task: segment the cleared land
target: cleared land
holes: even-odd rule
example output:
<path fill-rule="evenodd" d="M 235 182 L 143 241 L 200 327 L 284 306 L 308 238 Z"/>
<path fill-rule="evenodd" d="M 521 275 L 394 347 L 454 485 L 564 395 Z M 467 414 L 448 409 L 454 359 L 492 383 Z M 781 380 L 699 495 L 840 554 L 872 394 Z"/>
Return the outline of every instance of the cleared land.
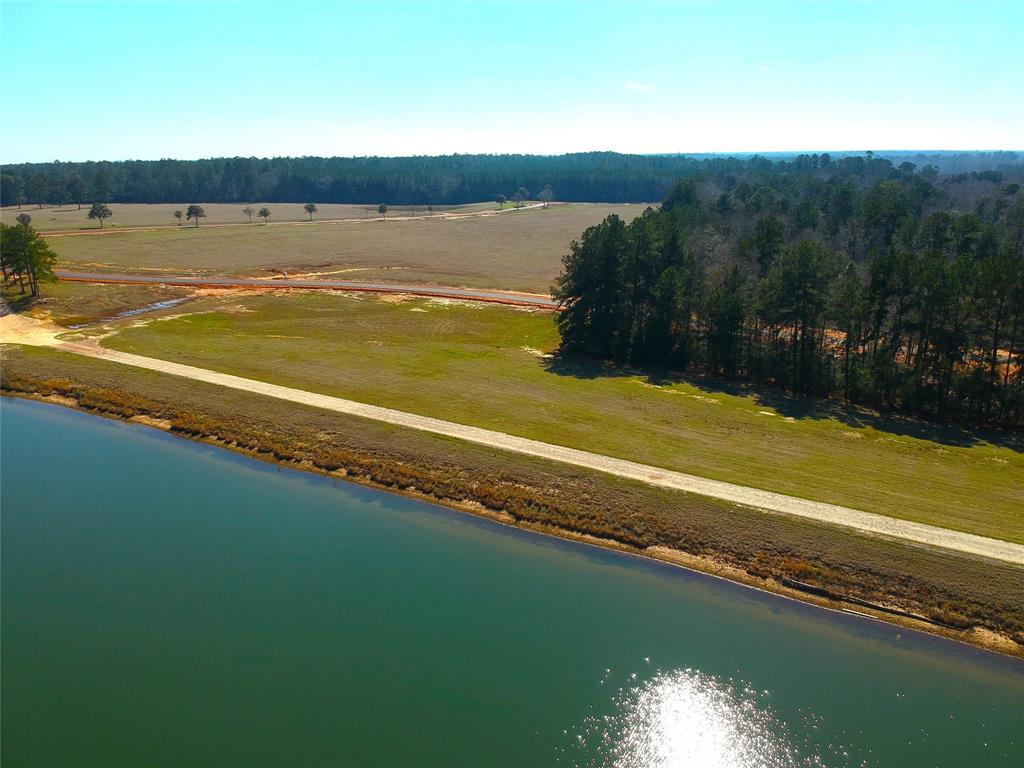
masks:
<path fill-rule="evenodd" d="M 561 269 L 561 259 L 572 239 L 613 212 L 629 220 L 643 212 L 642 205 L 569 204 L 510 212 L 500 215 L 447 219 L 439 217 L 410 220 L 354 222 L 308 226 L 253 226 L 221 228 L 187 227 L 95 237 L 59 237 L 48 240 L 65 267 L 108 271 L 186 273 L 209 275 L 269 275 L 281 271 L 347 279 L 416 281 L 546 293 Z"/>
<path fill-rule="evenodd" d="M 1016 542 L 1024 542 L 1024 449 L 1019 440 L 997 434 L 920 425 L 776 396 L 719 387 L 714 382 L 678 381 L 656 374 L 622 371 L 548 357 L 558 341 L 550 314 L 488 306 L 328 294 L 242 295 L 200 301 L 188 307 L 189 314 L 166 320 L 140 321 L 102 342 L 111 348 L 507 433 L 774 492 Z"/>
<path fill-rule="evenodd" d="M 75 203 L 59 207 L 23 205 L 21 209 L 11 206 L 0 209 L 0 220 L 7 224 L 13 223 L 19 213 L 28 213 L 32 218 L 32 226 L 41 231 L 50 231 L 100 228 L 98 221 L 86 219 L 89 206 L 84 204 L 80 210 Z M 270 222 L 287 222 L 306 221 L 309 217 L 303 209 L 303 203 L 200 203 L 207 216 L 201 221 L 200 228 L 205 224 L 237 224 L 248 223 L 248 218 L 241 210 L 250 206 L 257 211 L 264 206 L 271 210 Z M 188 202 L 176 204 L 109 204 L 113 216 L 104 222 L 104 229 L 147 226 L 178 226 L 173 214 L 175 210 L 187 211 Z M 318 210 L 313 220 L 342 219 L 378 219 L 377 205 L 317 204 Z M 493 201 L 459 206 L 434 206 L 435 214 L 446 212 L 468 212 L 497 209 Z M 428 216 L 427 205 L 417 206 L 388 206 L 388 216 Z M 264 222 L 254 214 L 253 223 Z M 182 226 L 191 226 L 190 222 L 183 221 Z"/>

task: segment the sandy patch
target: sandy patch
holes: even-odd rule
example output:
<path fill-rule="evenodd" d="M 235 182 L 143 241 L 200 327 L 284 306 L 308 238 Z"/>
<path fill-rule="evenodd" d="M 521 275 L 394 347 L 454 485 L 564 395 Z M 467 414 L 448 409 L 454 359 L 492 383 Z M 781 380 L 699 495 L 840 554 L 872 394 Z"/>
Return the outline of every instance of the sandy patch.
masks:
<path fill-rule="evenodd" d="M 355 301 L 362 301 L 372 294 L 362 292 L 350 291 L 339 289 L 335 289 L 333 290 L 327 290 L 317 291 L 316 293 L 321 296 L 326 295 L 334 296 Z"/>
<path fill-rule="evenodd" d="M 665 388 L 659 385 L 652 384 L 648 382 L 642 381 L 638 381 L 639 385 L 645 388 L 656 390 L 675 395 L 682 394 L 673 390 Z"/>
<path fill-rule="evenodd" d="M 667 386 L 652 384 L 648 382 L 640 381 L 638 383 L 645 388 L 654 389 L 670 395 L 679 396 L 684 396 L 702 402 L 715 405 L 720 405 L 721 401 L 701 395 L 683 392 Z"/>
<path fill-rule="evenodd" d="M 998 650 L 1010 654 L 1015 654 L 1019 652 L 1019 646 L 1011 639 L 1000 634 L 979 626 L 976 626 L 967 631 L 974 636 L 978 644 L 988 648 Z"/>
<path fill-rule="evenodd" d="M 255 310 L 241 304 L 236 304 L 217 308 L 219 309 L 194 314 L 210 314 L 216 312 L 228 314 L 235 314 L 254 313 Z M 177 315 L 174 317 L 179 317 L 183 315 Z M 167 318 L 157 318 L 160 319 L 169 319 Z"/>
<path fill-rule="evenodd" d="M 105 327 L 111 332 L 106 335 L 114 334 L 127 329 L 142 327 L 152 323 L 181 319 L 188 321 L 193 317 L 205 314 L 214 314 L 213 310 L 203 312 L 188 312 L 159 316 L 148 317 L 140 319 L 127 323 L 121 321 L 109 323 Z"/>
<path fill-rule="evenodd" d="M 196 298 L 215 297 L 219 297 L 226 296 L 238 293 L 242 289 L 234 288 L 201 288 L 192 292 L 191 295 Z"/>
<path fill-rule="evenodd" d="M 722 403 L 719 400 L 701 395 L 691 394 L 686 394 L 687 397 L 703 402 L 715 405 L 719 405 Z"/>
<path fill-rule="evenodd" d="M 549 359 L 553 357 L 553 355 L 549 353 L 546 353 L 541 350 L 527 346 L 521 346 L 520 349 L 530 355 L 536 357 L 544 359 Z"/>
<path fill-rule="evenodd" d="M 756 412 L 761 415 L 764 415 L 772 417 L 779 417 L 782 415 L 775 412 L 763 410 Z M 789 416 L 785 416 L 787 417 L 782 417 L 784 421 L 790 423 L 794 423 L 797 421 L 795 417 Z"/>
<path fill-rule="evenodd" d="M 144 415 L 135 415 L 130 418 L 129 421 L 166 430 L 170 429 L 171 423 L 169 420 L 159 419 Z"/>
<path fill-rule="evenodd" d="M 0 318 L 0 343 L 8 343 L 38 346 L 46 346 L 55 344 L 59 342 L 57 335 L 67 330 L 47 320 L 43 320 L 12 313 Z"/>
<path fill-rule="evenodd" d="M 741 569 L 720 562 L 712 557 L 702 556 L 663 546 L 652 546 L 643 550 L 643 554 L 650 556 L 663 561 L 742 582 L 749 581 L 749 576 Z"/>
<path fill-rule="evenodd" d="M 64 396 L 54 394 L 39 398 L 43 401 L 61 405 L 68 407 L 78 407 L 78 402 L 76 399 Z"/>
<path fill-rule="evenodd" d="M 428 297 L 427 301 L 432 305 L 444 307 L 452 307 L 459 306 L 478 309 L 484 305 L 480 302 L 467 300 L 438 297 Z"/>
<path fill-rule="evenodd" d="M 356 272 L 370 271 L 376 268 L 366 267 L 350 267 L 324 271 L 294 272 L 284 272 L 280 275 L 274 277 L 286 277 L 292 279 L 306 279 L 323 277 L 333 275 L 344 274 Z M 397 269 L 397 267 L 384 267 L 387 269 Z"/>

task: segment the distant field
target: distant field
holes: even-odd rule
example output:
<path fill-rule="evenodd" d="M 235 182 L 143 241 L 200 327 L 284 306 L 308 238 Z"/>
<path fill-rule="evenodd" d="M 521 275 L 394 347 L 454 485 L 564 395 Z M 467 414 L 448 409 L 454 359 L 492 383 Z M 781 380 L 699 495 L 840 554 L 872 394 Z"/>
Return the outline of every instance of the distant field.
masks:
<path fill-rule="evenodd" d="M 760 488 L 1020 542 L 1024 541 L 1024 445 L 985 433 L 936 428 L 878 418 L 775 396 L 723 390 L 711 384 L 664 381 L 546 357 L 558 343 L 551 315 L 490 306 L 449 304 L 426 300 L 401 301 L 333 294 L 240 295 L 191 304 L 196 314 L 138 325 L 105 340 L 110 347 L 493 429 Z"/>
<path fill-rule="evenodd" d="M 585 228 L 614 213 L 630 220 L 644 211 L 642 205 L 574 204 L 459 219 L 426 218 L 410 221 L 373 221 L 305 226 L 204 228 L 182 228 L 101 236 L 58 237 L 48 240 L 64 264 L 100 270 L 187 272 L 205 274 L 268 274 L 268 268 L 296 272 L 321 272 L 352 279 L 385 279 L 546 292 L 560 271 L 562 255 Z"/>
<path fill-rule="evenodd" d="M 0 209 L 0 220 L 8 224 L 13 223 L 19 213 L 28 213 L 32 218 L 32 226 L 41 231 L 100 228 L 97 221 L 87 219 L 89 205 L 83 205 L 80 211 L 75 203 L 59 207 L 45 205 L 42 209 L 27 204 L 21 208 L 7 207 Z M 200 203 L 207 216 L 200 221 L 200 228 L 205 224 L 236 224 L 249 223 L 242 209 L 248 206 L 258 210 L 266 205 L 271 211 L 270 222 L 307 221 L 308 216 L 303 209 L 304 203 Z M 186 211 L 189 203 L 167 204 L 123 204 L 111 203 L 110 208 L 114 216 L 104 221 L 104 228 L 148 226 L 178 226 L 173 214 L 175 210 Z M 318 212 L 314 214 L 314 220 L 345 218 L 380 218 L 376 204 L 354 205 L 332 204 L 317 204 Z M 498 208 L 492 201 L 458 206 L 434 206 L 434 212 L 468 212 Z M 427 206 L 389 206 L 388 216 L 428 216 Z M 253 223 L 264 223 L 254 213 Z M 183 221 L 182 226 L 192 226 L 192 222 Z"/>

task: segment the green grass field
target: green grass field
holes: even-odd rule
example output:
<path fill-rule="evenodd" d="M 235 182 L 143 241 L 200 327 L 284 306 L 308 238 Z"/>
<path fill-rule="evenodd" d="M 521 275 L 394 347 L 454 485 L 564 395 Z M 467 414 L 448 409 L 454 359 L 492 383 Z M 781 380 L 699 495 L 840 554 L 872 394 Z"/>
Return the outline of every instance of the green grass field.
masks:
<path fill-rule="evenodd" d="M 639 205 L 574 204 L 510 212 L 499 215 L 446 220 L 440 218 L 385 222 L 377 218 L 367 222 L 275 227 L 187 228 L 97 236 L 56 237 L 49 240 L 64 266 L 82 266 L 96 270 L 191 272 L 206 274 L 267 274 L 266 269 L 329 273 L 333 276 L 356 279 L 385 279 L 546 292 L 561 269 L 561 258 L 574 238 L 612 212 L 631 220 L 645 209 Z"/>
<path fill-rule="evenodd" d="M 558 343 L 550 314 L 479 305 L 456 305 L 427 300 L 392 301 L 335 294 L 240 295 L 190 304 L 196 314 L 135 325 L 103 341 L 114 348 L 493 429 L 760 488 L 1024 543 L 1024 446 L 1021 441 L 977 431 L 936 428 L 787 399 L 771 394 L 727 391 L 709 383 L 668 381 L 638 372 L 618 372 L 546 356 Z"/>
<path fill-rule="evenodd" d="M 74 203 L 60 207 L 25 205 L 20 209 L 12 206 L 0 209 L 0 220 L 6 224 L 13 223 L 19 213 L 28 213 L 32 218 L 32 225 L 39 231 L 49 231 L 100 228 L 97 221 L 87 219 L 88 204 L 79 209 Z M 201 203 L 206 215 L 199 225 L 214 224 L 243 224 L 249 221 L 242 209 L 250 206 L 256 211 L 265 206 L 271 210 L 270 222 L 305 221 L 309 219 L 303 208 L 304 203 Z M 151 226 L 178 226 L 173 214 L 175 210 L 185 211 L 189 204 L 185 202 L 174 204 L 109 204 L 113 216 L 104 222 L 104 228 Z M 348 218 L 379 218 L 376 204 L 355 205 L 341 204 L 318 204 L 318 212 L 314 214 L 314 220 Z M 446 211 L 454 213 L 496 209 L 494 202 L 482 202 L 460 206 L 434 206 L 435 215 Z M 388 216 L 427 216 L 427 205 L 389 207 Z M 254 214 L 253 223 L 264 223 Z M 191 226 L 191 223 L 183 221 L 182 226 Z"/>

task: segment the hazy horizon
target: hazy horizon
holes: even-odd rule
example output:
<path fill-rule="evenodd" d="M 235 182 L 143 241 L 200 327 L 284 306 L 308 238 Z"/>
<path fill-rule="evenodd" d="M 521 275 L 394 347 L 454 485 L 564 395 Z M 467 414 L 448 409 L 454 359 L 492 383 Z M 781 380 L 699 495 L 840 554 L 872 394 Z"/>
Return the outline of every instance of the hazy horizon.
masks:
<path fill-rule="evenodd" d="M 1016 35 L 1024 25 L 1024 4 L 991 0 L 973 3 L 924 2 L 634 3 L 522 2 L 509 6 L 449 2 L 438 7 L 407 3 L 289 4 L 275 3 L 91 3 L 8 0 L 0 4 L 2 53 L 0 159 L 5 164 L 70 160 L 304 156 L 391 156 L 467 154 L 558 154 L 601 150 L 635 154 L 723 154 L 820 152 L 835 147 L 941 146 L 950 151 L 1012 151 L 1024 135 L 1024 96 Z"/>
<path fill-rule="evenodd" d="M 552 153 L 479 152 L 421 153 L 410 155 L 387 154 L 341 155 L 284 154 L 276 155 L 198 155 L 194 157 L 156 157 L 152 158 L 128 157 L 55 158 L 44 160 L 0 161 L 0 165 L 11 166 L 26 164 L 109 162 L 150 162 L 169 161 L 182 162 L 244 158 L 259 160 L 312 157 L 351 159 L 401 159 L 413 157 L 430 158 L 484 156 L 509 156 L 558 157 L 581 154 L 603 154 L 608 153 L 640 157 L 682 157 L 705 158 L 725 157 L 746 158 L 757 156 L 768 158 L 785 158 L 817 154 L 828 154 L 834 157 L 860 156 L 870 152 L 879 157 L 898 156 L 987 155 L 1024 153 L 1024 148 L 970 149 L 865 149 L 844 150 L 828 149 L 802 149 L 783 151 L 687 152 L 618 152 L 614 150 L 587 150 Z"/>

